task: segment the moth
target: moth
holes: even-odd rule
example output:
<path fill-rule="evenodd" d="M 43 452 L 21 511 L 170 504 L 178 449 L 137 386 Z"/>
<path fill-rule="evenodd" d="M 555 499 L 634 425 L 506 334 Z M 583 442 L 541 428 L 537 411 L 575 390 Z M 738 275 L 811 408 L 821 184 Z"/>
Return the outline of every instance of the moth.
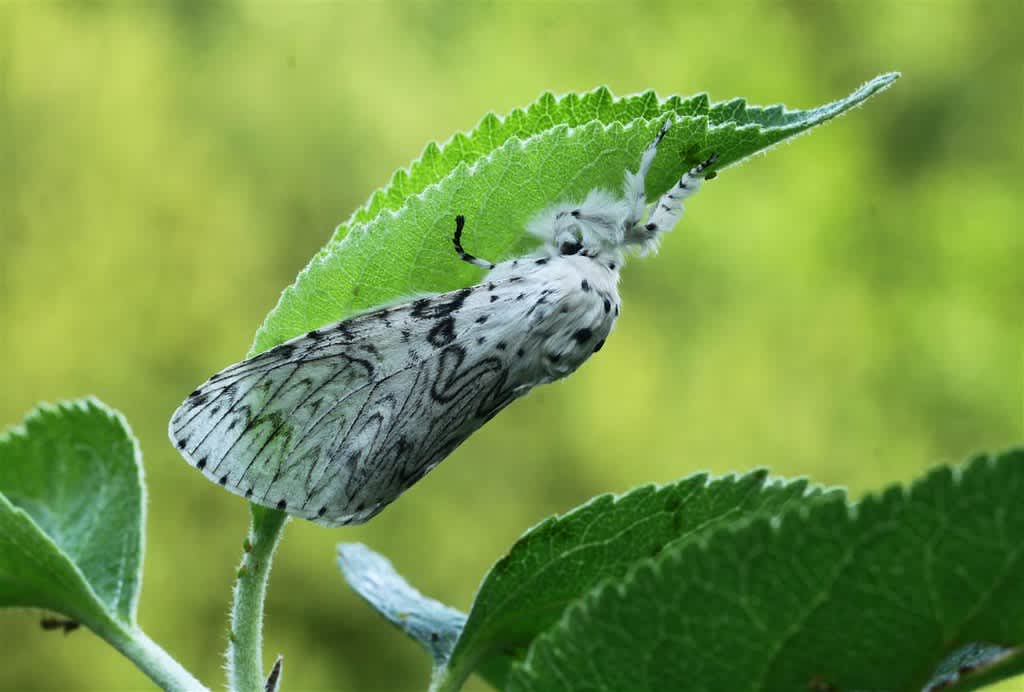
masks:
<path fill-rule="evenodd" d="M 666 122 L 642 155 L 636 172 L 626 171 L 620 197 L 596 188 L 580 203 L 556 203 L 533 218 L 526 229 L 542 242 L 535 254 L 492 263 L 463 250 L 464 216 L 456 216 L 453 246 L 460 260 L 488 270 L 481 283 L 460 290 L 419 297 L 397 305 L 375 309 L 314 330 L 219 372 L 191 393 L 170 419 L 169 436 L 183 456 L 209 479 L 255 503 L 329 526 L 366 522 L 414 484 L 499 411 L 536 386 L 566 377 L 603 346 L 620 313 L 619 273 L 628 252 L 655 250 L 660 237 L 678 222 L 684 200 L 698 189 L 716 155 L 693 167 L 648 210 L 644 182 L 671 121 Z"/>

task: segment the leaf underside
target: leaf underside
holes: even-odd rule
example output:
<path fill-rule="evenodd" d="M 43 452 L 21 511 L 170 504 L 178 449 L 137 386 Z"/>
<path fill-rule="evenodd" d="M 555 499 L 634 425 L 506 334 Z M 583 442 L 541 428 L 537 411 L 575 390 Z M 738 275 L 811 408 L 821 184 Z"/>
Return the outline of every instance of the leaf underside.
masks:
<path fill-rule="evenodd" d="M 143 509 L 144 494 L 137 442 L 121 416 L 93 398 L 37 407 L 20 426 L 0 435 L 0 606 L 37 607 L 59 612 L 90 625 L 115 621 L 133 626 L 141 580 Z"/>

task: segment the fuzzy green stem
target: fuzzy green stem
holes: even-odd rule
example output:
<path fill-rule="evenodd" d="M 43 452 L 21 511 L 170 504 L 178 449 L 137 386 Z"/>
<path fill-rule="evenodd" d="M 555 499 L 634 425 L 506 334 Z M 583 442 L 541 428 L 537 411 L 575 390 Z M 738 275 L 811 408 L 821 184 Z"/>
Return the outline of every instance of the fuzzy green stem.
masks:
<path fill-rule="evenodd" d="M 265 685 L 265 675 L 262 663 L 262 626 L 265 595 L 273 555 L 288 517 L 285 513 L 250 504 L 252 520 L 234 590 L 234 599 L 231 615 L 231 629 L 228 653 L 229 689 L 233 692 L 262 692 Z"/>
<path fill-rule="evenodd" d="M 126 626 L 112 620 L 102 626 L 92 626 L 97 633 L 128 658 L 158 686 L 167 692 L 210 692 L 202 684 L 164 650 L 137 627 Z"/>

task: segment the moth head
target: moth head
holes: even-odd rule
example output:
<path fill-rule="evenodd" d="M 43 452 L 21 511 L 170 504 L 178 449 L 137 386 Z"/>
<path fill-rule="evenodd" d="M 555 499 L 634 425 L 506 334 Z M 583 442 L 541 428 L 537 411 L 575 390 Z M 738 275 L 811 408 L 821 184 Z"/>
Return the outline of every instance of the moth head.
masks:
<path fill-rule="evenodd" d="M 593 190 L 582 204 L 569 203 L 556 205 L 538 214 L 528 225 L 528 231 L 543 241 L 546 250 L 553 255 L 582 255 L 592 257 L 617 251 L 622 242 L 623 231 L 620 224 L 624 214 L 619 207 L 624 203 L 599 190 Z"/>

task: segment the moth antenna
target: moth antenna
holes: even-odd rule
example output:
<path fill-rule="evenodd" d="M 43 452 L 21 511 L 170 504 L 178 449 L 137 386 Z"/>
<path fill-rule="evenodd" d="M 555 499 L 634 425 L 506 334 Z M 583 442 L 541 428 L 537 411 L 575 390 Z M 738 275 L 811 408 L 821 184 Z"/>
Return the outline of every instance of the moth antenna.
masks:
<path fill-rule="evenodd" d="M 474 256 L 466 252 L 463 248 L 461 242 L 461 237 L 465 222 L 464 215 L 456 215 L 456 227 L 453 238 L 453 243 L 456 251 L 462 260 L 468 263 L 487 269 L 495 269 L 495 264 Z"/>

